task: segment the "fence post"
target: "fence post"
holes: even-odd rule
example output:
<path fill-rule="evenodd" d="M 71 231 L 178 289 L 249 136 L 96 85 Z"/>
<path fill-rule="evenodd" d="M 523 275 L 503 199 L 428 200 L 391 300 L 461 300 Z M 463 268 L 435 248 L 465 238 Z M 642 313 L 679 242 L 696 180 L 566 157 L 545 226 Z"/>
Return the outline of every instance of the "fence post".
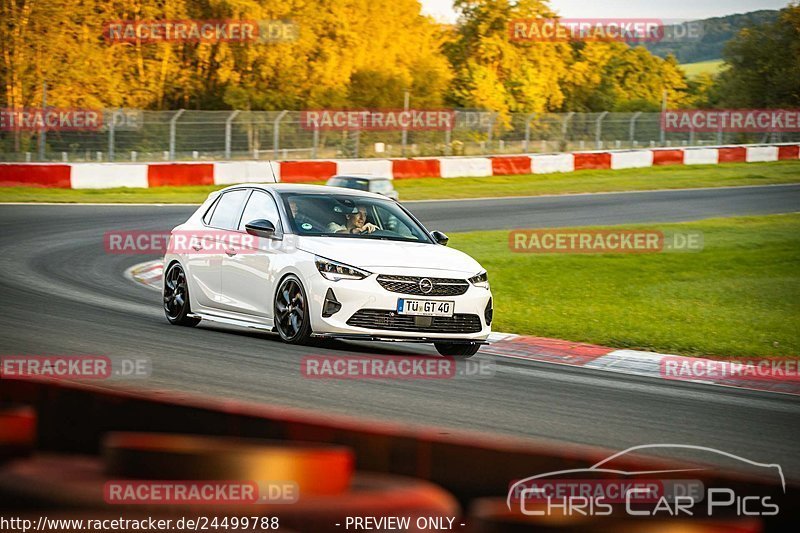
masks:
<path fill-rule="evenodd" d="M 407 136 L 407 127 L 404 125 L 402 129 L 401 146 L 401 156 L 406 158 Z M 408 113 L 410 102 L 410 91 L 405 89 L 404 94 L 404 112 Z"/>
<path fill-rule="evenodd" d="M 568 112 L 564 118 L 562 125 L 562 141 L 566 142 L 568 126 L 570 121 L 575 113 L 576 112 Z"/>
<path fill-rule="evenodd" d="M 185 111 L 185 109 L 179 109 L 176 113 L 170 120 L 169 150 L 169 160 L 171 161 L 175 159 L 176 139 L 176 124 L 177 120 Z"/>
<path fill-rule="evenodd" d="M 282 110 L 278 115 L 274 121 L 273 126 L 273 159 L 278 159 L 279 149 L 279 144 L 280 122 L 283 118 L 288 112 L 288 110 Z"/>
<path fill-rule="evenodd" d="M 232 126 L 232 122 L 235 117 L 240 113 L 240 110 L 235 110 L 227 117 L 225 125 L 225 159 L 227 160 L 231 159 L 231 146 Z"/>
<path fill-rule="evenodd" d="M 493 129 L 496 113 L 491 112 L 489 116 L 489 123 L 487 129 L 487 142 L 483 150 L 485 154 L 487 149 L 491 151 L 491 146 L 493 138 Z"/>
<path fill-rule="evenodd" d="M 115 155 L 114 148 L 115 150 L 115 127 L 116 117 L 119 110 L 113 110 L 111 113 L 111 120 L 109 125 L 108 146 L 108 156 L 109 162 L 113 162 Z"/>
<path fill-rule="evenodd" d="M 315 125 L 313 132 L 313 139 L 312 152 L 311 156 L 313 160 L 317 158 L 317 152 L 319 140 L 319 129 L 317 125 Z"/>
<path fill-rule="evenodd" d="M 595 141 L 596 145 L 596 149 L 602 149 L 601 141 L 602 125 L 602 121 L 608 113 L 608 111 L 603 111 L 600 115 L 597 120 L 596 124 Z"/>
<path fill-rule="evenodd" d="M 45 157 L 46 147 L 46 138 L 47 130 L 46 126 L 43 122 L 39 130 L 38 147 L 38 157 L 40 161 L 44 161 Z M 47 82 L 44 82 L 42 86 L 42 112 L 46 114 L 47 108 Z"/>
<path fill-rule="evenodd" d="M 637 119 L 643 112 L 636 112 L 632 117 L 630 122 L 629 135 L 629 140 L 632 147 L 635 140 L 635 123 Z"/>
<path fill-rule="evenodd" d="M 527 153 L 528 149 L 530 138 L 530 127 L 532 120 L 538 115 L 535 113 L 531 113 L 533 114 L 528 115 L 526 122 L 525 131 L 525 137 L 523 147 L 523 151 Z"/>

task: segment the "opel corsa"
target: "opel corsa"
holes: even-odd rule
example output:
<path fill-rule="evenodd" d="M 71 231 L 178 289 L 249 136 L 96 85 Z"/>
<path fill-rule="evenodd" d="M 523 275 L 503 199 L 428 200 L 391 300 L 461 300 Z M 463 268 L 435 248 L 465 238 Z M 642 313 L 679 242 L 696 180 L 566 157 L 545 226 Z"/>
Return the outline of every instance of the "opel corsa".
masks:
<path fill-rule="evenodd" d="M 433 343 L 440 355 L 466 357 L 474 355 L 489 336 L 493 310 L 492 297 L 486 271 L 470 256 L 446 247 L 448 237 L 439 231 L 428 231 L 404 206 L 382 195 L 333 187 L 284 184 L 232 186 L 213 193 L 185 223 L 173 229 L 164 262 L 163 301 L 167 320 L 175 325 L 194 326 L 202 320 L 274 331 L 287 343 L 302 344 L 312 337 Z"/>

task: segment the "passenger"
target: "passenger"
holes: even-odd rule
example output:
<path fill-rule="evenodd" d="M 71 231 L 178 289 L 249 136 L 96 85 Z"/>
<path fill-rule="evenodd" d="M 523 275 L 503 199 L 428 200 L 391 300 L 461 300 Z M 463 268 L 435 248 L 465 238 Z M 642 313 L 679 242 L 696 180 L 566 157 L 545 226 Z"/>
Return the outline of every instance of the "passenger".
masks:
<path fill-rule="evenodd" d="M 290 210 L 296 226 L 306 231 L 319 231 L 319 229 L 314 221 L 299 210 L 298 202 L 294 198 L 290 198 L 289 201 Z"/>
<path fill-rule="evenodd" d="M 345 215 L 346 221 L 346 225 L 341 225 L 335 222 L 331 222 L 328 226 L 328 231 L 334 233 L 348 233 L 352 234 L 371 233 L 379 229 L 376 225 L 367 222 L 367 208 L 364 206 L 357 206 L 357 210 L 353 213 Z"/>

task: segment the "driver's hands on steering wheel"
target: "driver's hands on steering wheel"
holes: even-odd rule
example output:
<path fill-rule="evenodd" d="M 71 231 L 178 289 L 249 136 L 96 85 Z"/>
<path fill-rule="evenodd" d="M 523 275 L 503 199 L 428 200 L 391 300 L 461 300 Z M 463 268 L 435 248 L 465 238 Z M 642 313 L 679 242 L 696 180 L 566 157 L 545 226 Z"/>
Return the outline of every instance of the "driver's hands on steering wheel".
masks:
<path fill-rule="evenodd" d="M 375 231 L 379 229 L 376 225 L 367 222 L 360 228 L 354 228 L 353 233 L 363 233 L 365 232 L 370 233 Z"/>

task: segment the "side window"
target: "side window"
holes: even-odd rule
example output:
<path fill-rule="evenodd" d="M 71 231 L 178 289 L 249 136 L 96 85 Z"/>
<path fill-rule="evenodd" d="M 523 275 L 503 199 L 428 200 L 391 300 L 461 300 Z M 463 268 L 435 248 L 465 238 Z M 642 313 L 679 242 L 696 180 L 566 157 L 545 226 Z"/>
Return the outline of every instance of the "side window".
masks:
<path fill-rule="evenodd" d="M 275 224 L 276 229 L 280 227 L 280 219 L 276 203 L 270 194 L 259 191 L 254 191 L 247 203 L 243 213 L 239 227 L 239 231 L 244 231 L 245 224 L 257 219 L 267 219 Z"/>
<path fill-rule="evenodd" d="M 377 217 L 378 224 L 384 229 L 396 233 L 401 236 L 407 238 L 415 238 L 419 240 L 427 239 L 417 227 L 411 227 L 396 217 L 391 211 L 380 205 L 376 205 L 375 210 Z"/>
<path fill-rule="evenodd" d="M 213 214 L 216 207 L 219 202 L 219 196 L 212 204 L 208 209 L 204 216 L 203 217 L 203 221 L 206 225 L 210 225 Z"/>
<path fill-rule="evenodd" d="M 241 211 L 242 205 L 250 191 L 246 189 L 239 189 L 223 194 L 219 200 L 211 218 L 209 225 L 216 228 L 230 230 L 236 229 Z"/>

